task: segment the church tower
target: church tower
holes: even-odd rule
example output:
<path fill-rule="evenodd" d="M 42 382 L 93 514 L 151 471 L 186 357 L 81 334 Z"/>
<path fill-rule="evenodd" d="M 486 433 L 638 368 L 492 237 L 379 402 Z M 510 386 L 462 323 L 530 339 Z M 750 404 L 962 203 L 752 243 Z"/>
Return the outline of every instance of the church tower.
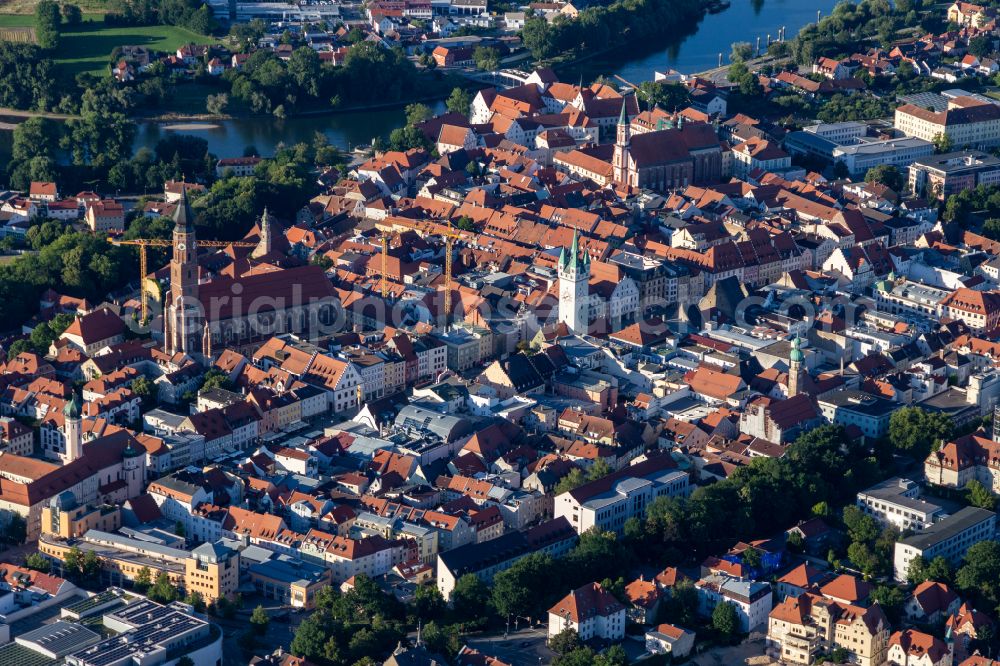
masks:
<path fill-rule="evenodd" d="M 788 399 L 796 396 L 802 391 L 803 370 L 802 365 L 804 356 L 800 348 L 800 338 L 796 335 L 791 344 L 791 350 L 789 358 L 788 389 Z"/>
<path fill-rule="evenodd" d="M 573 239 L 569 254 L 563 249 L 560 254 L 558 270 L 560 300 L 559 305 L 559 321 L 565 323 L 573 334 L 584 334 L 588 332 L 589 316 L 589 280 L 591 271 L 589 255 L 585 252 L 580 256 L 578 231 L 574 231 Z"/>
<path fill-rule="evenodd" d="M 145 452 L 137 442 L 130 438 L 129 442 L 122 454 L 122 470 L 124 479 L 127 484 L 127 494 L 130 499 L 142 494 L 144 488 L 145 464 Z"/>
<path fill-rule="evenodd" d="M 203 329 L 198 298 L 198 277 L 197 244 L 194 226 L 194 217 L 184 189 L 174 214 L 173 251 L 170 266 L 170 283 L 169 302 L 166 312 L 164 327 L 165 349 L 168 353 L 199 353 L 202 347 L 201 340 Z"/>
<path fill-rule="evenodd" d="M 616 141 L 613 156 L 613 178 L 615 185 L 631 186 L 630 177 L 630 127 L 627 112 L 627 97 L 624 97 L 616 131 Z"/>
<path fill-rule="evenodd" d="M 82 456 L 82 402 L 79 394 L 75 393 L 63 409 L 64 421 L 65 452 L 65 463 L 73 462 Z"/>
<path fill-rule="evenodd" d="M 260 223 L 260 233 L 259 242 L 251 253 L 251 257 L 256 259 L 270 255 L 274 250 L 274 237 L 273 239 L 274 230 L 270 222 L 270 217 L 267 209 L 265 206 Z"/>

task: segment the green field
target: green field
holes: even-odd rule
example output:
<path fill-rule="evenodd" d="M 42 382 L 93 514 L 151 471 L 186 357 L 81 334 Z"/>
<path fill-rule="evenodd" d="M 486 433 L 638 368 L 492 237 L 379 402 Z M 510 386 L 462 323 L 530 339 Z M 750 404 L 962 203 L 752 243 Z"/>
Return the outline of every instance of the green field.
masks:
<path fill-rule="evenodd" d="M 157 51 L 174 52 L 178 47 L 188 43 L 207 44 L 217 42 L 213 37 L 201 35 L 181 27 L 169 26 L 105 26 L 102 14 L 85 14 L 83 23 L 75 29 L 71 30 L 64 27 L 55 60 L 63 74 L 71 78 L 82 72 L 98 74 L 107 74 L 112 50 L 116 47 L 126 45 L 140 45 Z M 4 28 L 34 27 L 34 16 L 21 14 L 0 14 L 0 35 Z"/>
<path fill-rule="evenodd" d="M 0 14 L 0 28 L 9 27 L 34 27 L 34 15 L 6 14 Z"/>
<path fill-rule="evenodd" d="M 107 73 L 112 50 L 116 47 L 126 45 L 140 45 L 158 51 L 172 52 L 186 43 L 208 44 L 217 41 L 211 37 L 200 35 L 184 28 L 172 26 L 134 26 L 118 27 L 106 26 L 102 22 L 87 20 L 76 31 L 63 31 L 57 55 L 66 55 L 55 59 L 63 73 L 70 77 L 85 72 L 98 74 Z"/>

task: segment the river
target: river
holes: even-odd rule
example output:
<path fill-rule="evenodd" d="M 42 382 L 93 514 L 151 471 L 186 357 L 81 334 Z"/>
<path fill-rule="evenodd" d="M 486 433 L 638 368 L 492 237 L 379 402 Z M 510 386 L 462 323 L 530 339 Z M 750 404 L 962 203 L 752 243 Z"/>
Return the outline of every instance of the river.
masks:
<path fill-rule="evenodd" d="M 786 37 L 791 38 L 805 25 L 816 20 L 817 9 L 827 15 L 838 0 L 733 0 L 730 8 L 717 14 L 707 14 L 692 34 L 657 43 L 622 49 L 566 67 L 559 73 L 565 81 L 592 80 L 599 75 L 617 75 L 636 83 L 653 78 L 653 72 L 672 68 L 684 73 L 703 71 L 717 66 L 719 52 L 727 59 L 733 42 L 742 41 L 753 43 L 759 36 L 763 46 L 769 33 L 774 39 L 783 25 L 786 29 Z M 261 155 L 272 155 L 278 144 L 311 140 L 317 131 L 324 133 L 335 146 L 345 149 L 368 143 L 376 136 L 384 136 L 404 122 L 403 108 L 397 108 L 292 118 L 281 120 L 268 117 L 252 117 L 205 123 L 167 123 L 145 122 L 139 124 L 135 147 L 154 147 L 159 140 L 172 131 L 204 137 L 208 142 L 210 151 L 219 156 L 239 156 L 251 145 Z M 432 106 L 437 113 L 443 111 L 443 102 Z M 0 142 L 0 159 L 4 150 L 4 137 Z"/>

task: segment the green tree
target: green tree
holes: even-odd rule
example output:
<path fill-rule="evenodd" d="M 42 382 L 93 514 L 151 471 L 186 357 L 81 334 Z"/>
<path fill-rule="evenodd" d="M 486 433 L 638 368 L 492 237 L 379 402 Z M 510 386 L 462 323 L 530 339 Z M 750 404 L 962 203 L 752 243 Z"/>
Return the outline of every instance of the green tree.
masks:
<path fill-rule="evenodd" d="M 990 55 L 993 51 L 993 39 L 991 35 L 980 35 L 969 39 L 967 50 L 971 54 L 981 58 Z"/>
<path fill-rule="evenodd" d="M 665 621 L 682 626 L 692 626 L 697 618 L 699 600 L 697 590 L 691 580 L 685 578 L 675 585 L 672 592 L 663 604 L 661 615 Z"/>
<path fill-rule="evenodd" d="M 982 231 L 983 235 L 993 240 L 1000 240 L 1000 218 L 989 218 L 984 223 Z"/>
<path fill-rule="evenodd" d="M 870 577 L 876 574 L 879 570 L 880 562 L 878 556 L 867 543 L 854 541 L 850 544 L 847 551 L 848 556 L 851 561 L 866 577 Z"/>
<path fill-rule="evenodd" d="M 598 657 L 591 648 L 585 647 L 580 647 L 564 655 L 561 655 L 552 661 L 553 666 L 596 666 Z"/>
<path fill-rule="evenodd" d="M 748 567 L 755 569 L 759 568 L 762 563 L 762 556 L 761 551 L 753 547 L 749 547 L 744 550 L 742 554 L 742 562 Z"/>
<path fill-rule="evenodd" d="M 938 133 L 931 139 L 937 153 L 947 153 L 952 151 L 954 147 L 951 139 L 946 134 Z"/>
<path fill-rule="evenodd" d="M 550 638 L 548 644 L 550 649 L 558 655 L 564 655 L 569 653 L 576 649 L 580 646 L 579 636 L 576 630 L 571 628 L 566 628 L 561 631 Z"/>
<path fill-rule="evenodd" d="M 78 577 L 82 574 L 83 554 L 81 550 L 76 546 L 72 546 L 67 552 L 64 559 L 64 569 L 67 576 L 73 578 Z"/>
<path fill-rule="evenodd" d="M 568 572 L 571 572 L 570 586 L 574 588 L 586 583 L 615 577 L 620 571 L 631 566 L 631 553 L 626 550 L 618 540 L 614 532 L 597 530 L 592 528 L 581 535 L 578 543 L 562 560 Z"/>
<path fill-rule="evenodd" d="M 458 625 L 440 626 L 434 621 L 428 623 L 423 627 L 422 638 L 428 649 L 434 652 L 454 658 L 462 647 L 462 643 L 459 634 L 459 629 Z"/>
<path fill-rule="evenodd" d="M 1000 543 L 992 540 L 985 540 L 972 545 L 966 553 L 963 564 L 955 576 L 955 582 L 958 588 L 967 593 L 986 599 L 995 608 L 1000 601 Z"/>
<path fill-rule="evenodd" d="M 266 634 L 270 622 L 270 618 L 267 612 L 262 605 L 258 605 L 251 614 L 250 620 L 250 624 L 254 634 L 258 636 L 262 636 Z"/>
<path fill-rule="evenodd" d="M 657 107 L 666 110 L 670 110 L 688 105 L 688 89 L 681 84 L 663 82 L 645 81 L 639 85 L 638 98 L 645 100 L 648 110 Z"/>
<path fill-rule="evenodd" d="M 997 499 L 995 495 L 978 480 L 973 479 L 969 481 L 965 488 L 967 501 L 973 506 L 986 509 L 992 511 L 996 510 Z"/>
<path fill-rule="evenodd" d="M 206 606 L 204 599 L 201 593 L 197 591 L 192 591 L 185 597 L 184 602 L 191 606 L 197 612 L 202 612 L 205 610 Z"/>
<path fill-rule="evenodd" d="M 740 626 L 737 612 L 734 605 L 727 602 L 720 602 L 713 610 L 711 617 L 711 623 L 712 627 L 717 633 L 722 641 L 729 642 L 738 635 Z"/>
<path fill-rule="evenodd" d="M 154 384 L 147 377 L 139 375 L 131 384 L 131 389 L 141 400 L 144 407 L 148 408 L 155 405 L 158 391 Z"/>
<path fill-rule="evenodd" d="M 521 31 L 521 39 L 525 47 L 529 49 L 536 60 L 546 58 L 555 51 L 555 46 L 552 42 L 552 28 L 546 19 L 538 15 L 534 15 L 526 18 L 524 26 Z"/>
<path fill-rule="evenodd" d="M 878 602 L 893 623 L 897 623 L 901 617 L 906 596 L 898 587 L 891 585 L 879 585 L 872 591 L 872 600 Z"/>
<path fill-rule="evenodd" d="M 27 568 L 44 573 L 48 573 L 51 569 L 51 561 L 39 552 L 35 552 L 28 555 L 25 560 L 25 564 Z"/>
<path fill-rule="evenodd" d="M 445 102 L 448 112 L 457 113 L 467 116 L 469 115 L 472 102 L 472 96 L 468 91 L 460 87 L 455 87 Z"/>
<path fill-rule="evenodd" d="M 67 3 L 61 6 L 62 22 L 66 25 L 72 27 L 79 26 L 82 21 L 82 12 L 79 6 Z"/>
<path fill-rule="evenodd" d="M 951 438 L 953 431 L 953 423 L 945 414 L 928 412 L 919 407 L 904 407 L 895 411 L 890 418 L 888 434 L 890 442 L 895 449 L 909 454 L 921 462 L 942 442 Z"/>
<path fill-rule="evenodd" d="M 227 373 L 216 367 L 211 367 L 205 374 L 202 381 L 201 390 L 206 390 L 216 388 L 232 391 L 235 389 L 235 386 Z"/>
<path fill-rule="evenodd" d="M 0 542 L 15 545 L 23 544 L 26 540 L 27 536 L 27 525 L 25 519 L 19 515 L 15 514 L 7 515 L 6 522 L 2 524 L 3 529 L 0 532 Z"/>
<path fill-rule="evenodd" d="M 178 599 L 179 593 L 176 587 L 174 586 L 166 572 L 161 572 L 157 574 L 154 583 L 147 593 L 148 598 L 159 603 L 167 604 Z"/>
<path fill-rule="evenodd" d="M 869 169 L 865 176 L 865 181 L 869 183 L 878 183 L 883 185 L 896 192 L 902 192 L 905 185 L 905 180 L 902 174 L 896 166 L 882 164 Z"/>
<path fill-rule="evenodd" d="M 490 615 L 491 603 L 491 593 L 489 589 L 478 577 L 471 573 L 462 575 L 457 581 L 451 595 L 451 603 L 456 617 L 474 624 L 479 624 L 485 621 Z"/>
<path fill-rule="evenodd" d="M 521 616 L 540 617 L 547 608 L 551 595 L 553 582 L 557 579 L 557 565 L 549 555 L 542 553 L 534 553 L 516 562 L 512 567 L 497 574 L 494 579 L 492 595 L 493 605 L 501 617 L 512 616 Z"/>
<path fill-rule="evenodd" d="M 829 517 L 832 513 L 829 504 L 825 501 L 821 501 L 812 506 L 811 513 L 814 517 L 825 518 Z"/>
<path fill-rule="evenodd" d="M 950 583 L 953 577 L 954 573 L 948 560 L 941 556 L 936 556 L 928 563 L 926 571 L 928 580 L 945 583 Z"/>
<path fill-rule="evenodd" d="M 753 56 L 753 45 L 748 42 L 736 42 L 732 44 L 730 59 L 733 62 L 740 62 L 751 59 Z"/>
<path fill-rule="evenodd" d="M 148 567 L 144 566 L 137 572 L 133 585 L 136 591 L 143 595 L 151 586 L 152 584 L 152 576 L 151 571 Z"/>
<path fill-rule="evenodd" d="M 54 49 L 58 48 L 60 41 L 61 13 L 58 3 L 53 0 L 42 0 L 35 6 L 35 33 L 37 43 L 44 49 Z"/>
<path fill-rule="evenodd" d="M 218 94 L 206 96 L 206 111 L 210 114 L 215 115 L 219 115 L 225 112 L 229 102 L 228 94 L 224 93 L 220 93 Z"/>
<path fill-rule="evenodd" d="M 587 472 L 586 478 L 588 482 L 597 480 L 611 474 L 613 470 L 607 462 L 602 458 L 598 458 L 591 466 Z"/>
<path fill-rule="evenodd" d="M 573 467 L 566 475 L 562 477 L 556 485 L 553 491 L 555 495 L 570 491 L 586 483 L 587 479 L 582 470 L 577 467 Z"/>
<path fill-rule="evenodd" d="M 496 48 L 484 46 L 477 46 L 473 52 L 473 59 L 478 69 L 491 72 L 496 71 L 500 65 L 500 53 Z"/>
<path fill-rule="evenodd" d="M 293 655 L 317 661 L 324 660 L 326 651 L 327 633 L 321 622 L 319 614 L 314 613 L 301 622 L 296 630 L 289 649 Z"/>
<path fill-rule="evenodd" d="M 81 573 L 84 579 L 91 581 L 95 581 L 100 578 L 101 564 L 95 552 L 88 550 L 84 555 L 81 562 Z"/>
<path fill-rule="evenodd" d="M 870 516 L 864 513 L 854 505 L 847 505 L 843 511 L 843 519 L 849 535 L 852 541 L 869 544 L 873 543 L 878 538 L 879 532 L 878 523 Z"/>
<path fill-rule="evenodd" d="M 626 666 L 628 662 L 627 654 L 621 644 L 615 644 L 608 648 L 602 653 L 597 655 L 594 661 L 594 666 Z"/>
<path fill-rule="evenodd" d="M 912 585 L 918 585 L 928 580 L 929 576 L 927 570 L 928 564 L 925 558 L 920 555 L 916 555 L 911 561 L 907 570 L 907 582 Z"/>
<path fill-rule="evenodd" d="M 437 586 L 432 584 L 418 586 L 415 591 L 413 605 L 416 616 L 421 619 L 428 620 L 439 618 L 444 612 L 446 605 L 444 600 Z"/>
<path fill-rule="evenodd" d="M 389 137 L 389 146 L 392 150 L 399 151 L 403 151 L 428 147 L 430 143 L 423 131 L 412 125 L 407 125 L 406 127 L 398 128 L 391 131 Z"/>
<path fill-rule="evenodd" d="M 433 110 L 425 104 L 419 103 L 414 103 L 406 106 L 405 111 L 407 125 L 416 125 L 433 117 Z"/>

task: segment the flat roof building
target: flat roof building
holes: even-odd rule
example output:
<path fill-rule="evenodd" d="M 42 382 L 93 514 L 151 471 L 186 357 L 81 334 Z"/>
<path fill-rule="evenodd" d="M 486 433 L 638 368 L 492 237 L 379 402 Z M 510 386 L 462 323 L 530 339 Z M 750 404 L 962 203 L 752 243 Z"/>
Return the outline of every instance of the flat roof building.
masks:
<path fill-rule="evenodd" d="M 914 558 L 920 556 L 929 561 L 941 555 L 954 566 L 961 561 L 969 547 L 978 542 L 995 538 L 996 513 L 976 507 L 965 507 L 956 513 L 895 544 L 894 559 L 894 578 L 901 583 L 906 580 L 910 565 Z"/>

